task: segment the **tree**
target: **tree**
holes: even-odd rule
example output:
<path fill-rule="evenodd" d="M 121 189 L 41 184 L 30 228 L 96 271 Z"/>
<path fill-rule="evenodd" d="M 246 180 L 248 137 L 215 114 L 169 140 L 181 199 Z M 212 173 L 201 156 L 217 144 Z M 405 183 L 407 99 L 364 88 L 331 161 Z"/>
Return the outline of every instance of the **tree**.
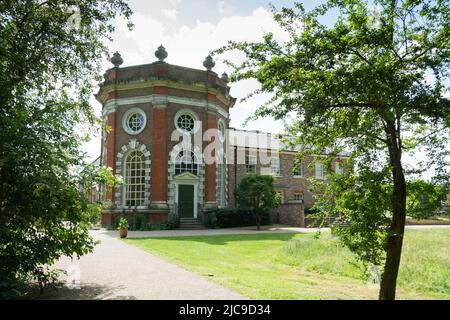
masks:
<path fill-rule="evenodd" d="M 234 69 L 231 80 L 256 79 L 261 87 L 250 95 L 263 92 L 272 94 L 273 98 L 258 109 L 253 118 L 271 115 L 277 119 L 287 119 L 288 133 L 296 138 L 289 142 L 302 148 L 300 157 L 310 154 L 328 154 L 328 163 L 339 151 L 347 149 L 358 173 L 360 169 L 379 174 L 389 169 L 391 191 L 388 195 L 390 203 L 390 219 L 387 225 L 377 227 L 383 239 L 384 265 L 380 288 L 380 299 L 395 299 L 396 283 L 400 262 L 405 223 L 407 187 L 405 175 L 409 173 L 405 168 L 403 154 L 422 148 L 427 152 L 430 162 L 418 164 L 415 173 L 434 164 L 440 176 L 448 180 L 448 143 L 450 120 L 450 101 L 445 96 L 445 82 L 449 78 L 450 46 L 450 3 L 443 0 L 373 0 L 376 10 L 371 10 L 366 2 L 361 0 L 331 0 L 307 12 L 300 2 L 293 7 L 274 12 L 274 18 L 290 37 L 286 42 L 277 41 L 272 33 L 265 35 L 262 42 L 232 42 L 214 53 L 221 53 L 228 50 L 238 50 L 245 54 L 245 61 L 239 65 L 228 62 Z M 322 22 L 324 14 L 337 17 L 335 21 L 326 25 Z M 358 198 L 362 195 L 366 190 L 359 189 Z"/>
<path fill-rule="evenodd" d="M 113 30 L 112 19 L 118 14 L 130 17 L 131 11 L 123 0 L 65 0 L 6 0 L 0 2 L 0 207 L 0 297 L 8 297 L 17 293 L 18 284 L 34 279 L 43 285 L 54 278 L 49 266 L 61 256 L 79 256 L 92 250 L 94 243 L 88 233 L 89 219 L 87 199 L 79 185 L 86 185 L 78 173 L 85 166 L 80 146 L 86 137 L 80 129 L 80 124 L 85 123 L 91 126 L 99 122 L 95 117 L 89 102 L 95 80 L 99 79 L 99 62 L 106 52 L 104 41 Z"/>
<path fill-rule="evenodd" d="M 442 203 L 445 199 L 446 193 L 446 189 L 439 185 L 434 184 L 420 179 L 409 181 L 407 183 L 407 190 L 408 188 L 406 206 L 407 210 L 407 214 L 415 218 L 421 219 L 425 219 L 435 215 L 437 210 L 441 207 Z"/>
<path fill-rule="evenodd" d="M 109 167 L 100 166 L 95 162 L 85 166 L 86 167 L 80 172 L 79 188 L 83 193 L 85 198 L 88 199 L 92 192 L 98 192 L 100 200 L 96 203 L 89 203 L 87 206 L 87 210 L 90 224 L 94 225 L 100 221 L 101 213 L 102 209 L 107 207 L 111 204 L 103 202 L 105 195 L 119 185 L 123 183 L 123 179 L 119 176 L 113 174 L 113 169 Z"/>
<path fill-rule="evenodd" d="M 269 210 L 279 206 L 280 202 L 280 196 L 275 192 L 274 185 L 274 177 L 269 175 L 247 174 L 242 177 L 236 190 L 236 196 L 237 202 L 240 207 L 251 207 L 255 211 L 257 230 L 260 230 L 261 220 L 261 210 Z"/>

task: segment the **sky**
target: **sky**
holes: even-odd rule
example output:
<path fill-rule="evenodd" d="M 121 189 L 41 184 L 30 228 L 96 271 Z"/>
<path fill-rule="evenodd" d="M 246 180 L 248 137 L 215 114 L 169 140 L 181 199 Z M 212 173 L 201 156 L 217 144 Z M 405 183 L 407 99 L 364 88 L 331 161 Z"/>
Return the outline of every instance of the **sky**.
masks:
<path fill-rule="evenodd" d="M 129 31 L 123 18 L 116 19 L 116 30 L 112 36 L 113 41 L 107 43 L 110 53 L 118 51 L 124 60 L 122 67 L 140 64 L 152 63 L 157 60 L 153 53 L 161 43 L 166 48 L 168 55 L 166 62 L 193 68 L 204 69 L 203 64 L 204 58 L 213 50 L 225 45 L 229 40 L 242 41 L 259 41 L 265 32 L 272 32 L 277 40 L 283 41 L 288 39 L 287 35 L 272 18 L 269 2 L 274 5 L 277 9 L 292 6 L 295 1 L 277 0 L 268 1 L 246 0 L 129 0 L 130 6 L 134 13 L 130 20 L 135 24 L 133 30 Z M 239 101 L 259 86 L 255 80 L 246 80 L 231 84 L 231 95 L 237 99 L 237 103 L 230 111 L 230 126 L 238 129 L 257 130 L 274 133 L 283 133 L 283 124 L 270 118 L 259 119 L 250 122 L 244 127 L 243 123 L 261 105 L 270 97 L 266 95 L 259 95 L 245 102 Z M 213 71 L 220 75 L 224 72 L 231 73 L 230 69 L 223 63 L 223 59 L 229 59 L 233 61 L 242 61 L 242 57 L 237 51 L 219 56 Z M 92 161 L 100 155 L 100 137 L 96 133 L 90 142 L 84 144 L 83 149 L 86 153 L 87 158 Z M 305 9 L 310 9 L 323 2 L 323 0 L 304 0 Z M 92 97 L 92 104 L 97 114 L 101 115 L 101 105 Z M 423 154 L 418 154 L 411 158 L 407 162 L 414 162 L 423 159 Z M 103 71 L 113 67 L 106 59 L 102 64 Z M 335 20 L 329 15 L 323 23 L 327 23 Z"/>

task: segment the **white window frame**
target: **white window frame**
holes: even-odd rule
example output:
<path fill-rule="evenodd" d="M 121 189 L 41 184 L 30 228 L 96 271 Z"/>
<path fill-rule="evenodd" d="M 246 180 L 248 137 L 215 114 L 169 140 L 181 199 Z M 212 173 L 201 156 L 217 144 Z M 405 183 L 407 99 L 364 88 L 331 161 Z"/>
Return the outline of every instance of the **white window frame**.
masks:
<path fill-rule="evenodd" d="M 146 179 L 145 166 L 145 156 L 143 152 L 139 150 L 132 150 L 125 156 L 124 167 L 124 190 L 123 203 L 126 208 L 130 207 L 135 208 L 145 208 L 146 198 L 145 194 L 146 192 L 145 187 L 146 189 L 145 177 Z M 136 153 L 140 153 L 140 168 L 134 170 L 130 169 L 130 157 Z M 130 191 L 130 186 L 134 186 L 136 190 L 136 187 L 140 187 L 142 190 L 138 191 Z M 129 205 L 127 201 L 139 201 L 139 205 Z M 140 171 L 141 175 L 130 175 L 131 171 Z M 130 179 L 138 179 L 141 178 L 141 182 L 137 183 L 136 180 L 133 184 Z M 135 196 L 133 198 L 129 196 L 132 192 Z M 141 193 L 141 197 L 136 196 L 138 193 Z"/>
<path fill-rule="evenodd" d="M 124 115 L 122 119 L 122 126 L 126 133 L 130 134 L 131 135 L 136 135 L 140 133 L 145 129 L 147 122 L 147 118 L 145 113 L 142 109 L 136 108 L 132 108 L 128 110 L 127 110 Z M 141 115 L 142 116 L 143 116 L 143 125 L 140 130 L 135 131 L 130 128 L 128 123 L 131 116 L 136 113 Z"/>
<path fill-rule="evenodd" d="M 323 163 L 319 161 L 316 161 L 315 164 L 315 178 L 319 180 L 323 180 L 325 175 L 325 168 Z"/>
<path fill-rule="evenodd" d="M 256 173 L 257 171 L 257 156 L 253 155 L 247 155 L 245 159 L 245 172 L 248 173 Z M 254 167 L 254 170 L 249 171 L 250 166 Z M 251 160 L 253 161 L 250 161 Z"/>
<path fill-rule="evenodd" d="M 175 174 L 178 175 L 183 173 L 188 172 L 196 176 L 198 176 L 199 172 L 199 162 L 197 157 L 193 151 L 189 150 L 181 150 L 177 155 L 175 159 Z M 184 161 L 184 160 L 189 158 L 189 161 Z M 181 156 L 182 152 L 184 154 Z"/>
<path fill-rule="evenodd" d="M 343 164 L 340 162 L 336 162 L 335 165 L 335 172 L 338 174 L 343 174 L 344 172 Z"/>
<path fill-rule="evenodd" d="M 271 174 L 278 177 L 281 176 L 281 163 L 280 158 L 271 158 L 271 163 L 270 161 L 271 168 L 270 166 Z"/>
<path fill-rule="evenodd" d="M 198 116 L 194 111 L 188 109 L 184 109 L 177 112 L 174 118 L 174 124 L 177 131 L 183 134 L 193 134 L 197 132 L 200 127 L 200 122 Z M 182 115 L 187 115 L 193 118 L 194 123 L 194 127 L 192 131 L 188 131 L 178 126 L 178 120 Z"/>
<path fill-rule="evenodd" d="M 304 194 L 300 192 L 295 192 L 293 196 L 293 201 L 291 202 L 299 203 L 303 203 L 304 201 Z M 296 196 L 300 196 L 300 198 L 298 199 L 296 199 Z"/>
<path fill-rule="evenodd" d="M 294 178 L 298 178 L 303 177 L 303 162 L 304 161 L 300 162 L 298 166 L 296 168 L 296 164 L 294 161 L 294 165 L 293 176 Z M 299 169 L 300 171 L 300 175 L 296 174 L 296 169 Z"/>
<path fill-rule="evenodd" d="M 226 132 L 226 128 L 225 123 L 222 119 L 219 119 L 217 123 L 217 134 L 220 141 L 223 142 L 225 141 Z M 223 132 L 220 131 L 220 126 L 224 127 L 223 128 Z"/>

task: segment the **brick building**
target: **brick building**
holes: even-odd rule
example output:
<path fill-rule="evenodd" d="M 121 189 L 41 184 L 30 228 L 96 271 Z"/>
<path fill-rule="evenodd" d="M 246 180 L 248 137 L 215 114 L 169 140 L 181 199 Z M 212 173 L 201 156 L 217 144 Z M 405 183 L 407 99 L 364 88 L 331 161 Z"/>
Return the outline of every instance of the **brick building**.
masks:
<path fill-rule="evenodd" d="M 102 134 L 101 164 L 112 168 L 114 173 L 123 177 L 124 183 L 113 191 L 106 194 L 107 208 L 102 213 L 102 224 L 111 225 L 116 213 L 143 212 L 151 223 L 161 223 L 171 214 L 188 219 L 202 219 L 202 213 L 210 208 L 235 206 L 234 190 L 241 176 L 247 172 L 253 172 L 275 175 L 277 192 L 282 195 L 283 205 L 274 212 L 273 221 L 303 226 L 303 205 L 312 206 L 313 198 L 308 189 L 308 176 L 324 177 L 324 166 L 318 161 L 312 167 L 308 165 L 309 159 L 299 166 L 295 165 L 295 152 L 280 151 L 280 141 L 270 134 L 229 128 L 229 112 L 235 103 L 235 98 L 230 96 L 227 75 L 218 76 L 213 70 L 214 62 L 208 55 L 203 64 L 206 70 L 199 70 L 166 63 L 167 53 L 161 45 L 155 53 L 158 61 L 144 65 L 120 67 L 124 60 L 116 52 L 110 61 L 115 65 L 105 73 L 104 80 L 96 97 L 102 105 L 102 118 L 107 125 Z"/>

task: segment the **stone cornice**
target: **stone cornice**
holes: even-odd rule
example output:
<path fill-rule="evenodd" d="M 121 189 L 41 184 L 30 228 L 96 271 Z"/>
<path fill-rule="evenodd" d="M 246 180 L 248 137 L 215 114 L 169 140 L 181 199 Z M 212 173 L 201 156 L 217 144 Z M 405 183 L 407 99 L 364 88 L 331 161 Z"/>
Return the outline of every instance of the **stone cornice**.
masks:
<path fill-rule="evenodd" d="M 107 101 L 108 97 L 111 92 L 138 89 L 157 87 L 166 87 L 168 88 L 201 93 L 214 95 L 220 102 L 227 106 L 231 107 L 235 104 L 235 99 L 230 96 L 226 97 L 217 89 L 205 86 L 204 83 L 192 84 L 188 84 L 178 83 L 168 80 L 147 80 L 143 81 L 139 81 L 122 83 L 109 83 L 101 87 L 97 95 L 94 95 L 100 103 L 105 104 Z"/>
<path fill-rule="evenodd" d="M 122 105 L 126 105 L 146 103 L 152 103 L 156 107 L 166 106 L 168 104 L 177 104 L 197 107 L 204 108 L 213 109 L 213 110 L 227 119 L 229 118 L 229 113 L 223 108 L 219 105 L 215 103 L 204 100 L 174 96 L 151 94 L 152 95 L 139 96 L 128 98 L 109 99 L 104 106 L 102 112 L 103 117 L 112 112 L 116 111 L 118 106 Z"/>

